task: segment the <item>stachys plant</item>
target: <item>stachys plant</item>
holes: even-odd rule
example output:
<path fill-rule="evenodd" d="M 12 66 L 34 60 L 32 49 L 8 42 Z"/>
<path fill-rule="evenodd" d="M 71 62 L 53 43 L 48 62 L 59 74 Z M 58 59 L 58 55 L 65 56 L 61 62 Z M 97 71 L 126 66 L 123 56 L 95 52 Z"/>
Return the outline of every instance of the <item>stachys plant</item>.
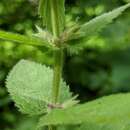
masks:
<path fill-rule="evenodd" d="M 38 33 L 29 36 L 11 33 L 0 30 L 0 38 L 18 43 L 35 46 L 35 47 L 44 48 L 44 50 L 53 52 L 54 64 L 52 68 L 41 64 L 36 63 L 31 61 L 23 60 L 16 64 L 9 74 L 7 78 L 6 85 L 10 94 L 16 105 L 22 113 L 27 114 L 31 116 L 39 116 L 38 129 L 59 130 L 124 130 L 130 130 L 129 124 L 130 118 L 130 94 L 121 94 L 113 95 L 101 98 L 94 101 L 82 104 L 79 104 L 79 101 L 75 99 L 78 96 L 72 96 L 68 86 L 62 77 L 62 71 L 64 63 L 64 52 L 66 49 L 68 53 L 76 53 L 84 49 L 83 39 L 88 38 L 95 33 L 97 33 L 117 17 L 126 9 L 130 7 L 130 3 L 114 10 L 97 17 L 81 25 L 76 23 L 72 26 L 66 29 L 65 14 L 65 0 L 39 0 L 39 8 L 38 13 L 41 17 L 44 28 L 37 27 Z"/>

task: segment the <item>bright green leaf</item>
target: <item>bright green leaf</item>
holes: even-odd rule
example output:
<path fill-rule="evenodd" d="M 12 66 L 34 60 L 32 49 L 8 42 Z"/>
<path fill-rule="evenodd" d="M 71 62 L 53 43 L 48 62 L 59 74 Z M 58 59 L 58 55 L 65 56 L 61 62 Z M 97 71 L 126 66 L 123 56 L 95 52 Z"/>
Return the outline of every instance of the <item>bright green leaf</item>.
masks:
<path fill-rule="evenodd" d="M 22 44 L 35 46 L 39 47 L 52 48 L 52 47 L 49 43 L 45 42 L 42 40 L 36 37 L 32 36 L 26 36 L 18 34 L 13 33 L 0 30 L 0 39 L 7 40 L 18 43 Z"/>
<path fill-rule="evenodd" d="M 130 3 L 128 4 L 123 6 L 113 10 L 113 11 L 103 14 L 102 15 L 97 17 L 82 25 L 81 26 L 77 33 L 74 34 L 77 36 L 74 36 L 78 38 L 77 40 L 74 40 L 70 41 L 69 45 L 68 43 L 68 48 L 69 52 L 74 53 L 78 53 L 79 51 L 84 49 L 87 42 L 90 37 L 90 36 L 94 35 L 100 31 L 110 23 L 116 18 L 120 15 L 121 15 L 122 12 L 129 7 L 130 7 Z M 80 39 L 79 39 L 78 34 L 80 37 Z"/>
<path fill-rule="evenodd" d="M 51 103 L 51 94 L 52 86 L 53 74 L 53 70 L 49 67 L 33 62 L 24 60 L 22 60 L 17 64 L 14 67 L 7 78 L 7 87 L 10 94 L 12 98 L 15 102 L 17 107 L 24 113 L 32 115 L 36 115 L 41 114 L 47 112 L 48 107 Z M 69 89 L 65 82 L 61 81 L 60 93 L 59 98 L 59 104 L 60 104 L 67 100 L 71 98 L 72 95 L 71 94 L 69 91 Z"/>
<path fill-rule="evenodd" d="M 105 27 L 105 26 L 113 21 L 113 19 L 117 18 L 120 14 L 121 16 L 121 13 L 129 7 L 130 7 L 130 3 L 128 4 L 123 6 L 113 10 L 114 11 L 109 12 L 97 17 L 82 25 L 80 29 L 80 33 L 81 31 L 83 35 L 87 37 L 94 34 L 98 32 Z"/>
<path fill-rule="evenodd" d="M 129 130 L 130 129 L 130 125 L 129 120 L 127 123 L 121 122 L 117 124 L 112 125 L 110 124 L 102 124 L 102 125 L 91 123 L 93 124 L 89 123 L 91 124 L 83 124 L 80 126 L 74 129 L 75 130 Z"/>
<path fill-rule="evenodd" d="M 122 122 L 128 122 L 130 119 L 130 94 L 119 94 L 115 95 L 107 96 L 97 100 L 74 107 L 62 110 L 54 110 L 50 113 L 49 114 L 42 117 L 39 122 L 39 127 L 41 127 L 45 125 L 71 125 L 84 123 L 89 124 L 91 123 L 100 125 L 105 124 L 113 125 L 118 123 L 119 124 Z"/>

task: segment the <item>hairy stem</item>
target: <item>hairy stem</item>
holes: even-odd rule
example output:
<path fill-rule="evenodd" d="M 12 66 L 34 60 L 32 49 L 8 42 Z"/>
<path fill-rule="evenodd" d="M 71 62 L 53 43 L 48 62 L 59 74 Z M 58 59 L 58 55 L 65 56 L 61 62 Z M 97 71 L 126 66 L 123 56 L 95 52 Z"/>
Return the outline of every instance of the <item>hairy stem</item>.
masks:
<path fill-rule="evenodd" d="M 57 0 L 50 0 L 51 12 L 51 18 L 52 32 L 54 37 L 57 38 L 60 34 L 60 30 L 59 23 L 57 17 L 58 19 L 58 14 L 57 10 L 58 12 L 57 8 L 57 4 L 58 6 Z"/>
<path fill-rule="evenodd" d="M 60 85 L 62 71 L 63 59 L 63 50 L 61 49 L 54 52 L 54 70 L 53 74 L 54 78 L 53 76 L 53 81 L 52 96 L 52 102 L 56 104 L 58 100 Z"/>
<path fill-rule="evenodd" d="M 54 51 L 54 67 L 53 80 L 52 95 L 52 102 L 56 104 L 58 100 L 59 92 L 60 84 L 62 69 L 63 53 L 63 49 L 60 47 L 58 50 Z M 52 33 L 55 38 L 58 38 L 60 34 L 60 30 L 59 23 L 57 17 L 58 19 L 58 11 L 57 13 L 58 9 L 57 9 L 58 4 L 57 2 L 59 1 L 55 0 L 50 0 L 51 14 L 51 18 L 52 22 L 51 20 L 52 28 Z M 56 44 L 58 44 L 57 42 Z"/>
<path fill-rule="evenodd" d="M 63 51 L 62 47 L 60 47 L 58 50 L 54 51 L 54 62 L 53 75 L 53 79 L 52 94 L 52 103 L 56 104 L 58 101 L 60 86 L 61 77 L 62 73 L 63 57 L 64 54 Z M 50 0 L 51 9 L 51 13 L 52 27 L 52 33 L 55 38 L 58 38 L 61 32 L 60 31 L 59 23 L 57 17 L 58 19 L 58 14 L 57 10 L 58 12 L 57 8 L 58 4 L 57 2 L 59 1 L 55 0 Z M 55 130 L 58 129 L 54 126 L 49 126 L 49 130 Z M 58 44 L 57 42 L 56 44 Z M 62 45 L 58 45 L 60 46 Z"/>
<path fill-rule="evenodd" d="M 50 126 L 48 126 L 48 130 L 56 130 L 56 127 Z"/>

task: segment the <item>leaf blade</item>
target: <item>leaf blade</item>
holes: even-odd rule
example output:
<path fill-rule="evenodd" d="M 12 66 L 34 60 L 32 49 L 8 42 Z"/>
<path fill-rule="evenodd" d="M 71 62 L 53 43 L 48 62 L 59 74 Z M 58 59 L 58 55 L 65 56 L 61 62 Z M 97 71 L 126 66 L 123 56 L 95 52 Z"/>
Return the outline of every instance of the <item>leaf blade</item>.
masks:
<path fill-rule="evenodd" d="M 50 43 L 45 42 L 42 40 L 38 38 L 32 36 L 31 38 L 31 36 L 27 36 L 19 34 L 8 32 L 1 30 L 0 31 L 0 39 L 6 40 L 14 42 L 21 44 L 30 45 L 34 46 L 41 47 L 43 46 L 49 48 L 53 48 L 48 44 Z"/>
<path fill-rule="evenodd" d="M 123 11 L 124 11 L 128 8 L 130 7 L 130 3 L 126 5 L 125 5 L 113 10 L 113 11 L 106 13 L 105 13 L 102 15 L 97 17 L 82 25 L 80 29 L 81 32 L 84 32 L 84 36 L 89 36 L 95 34 L 95 33 L 100 31 L 102 29 L 107 25 L 110 23 L 116 18 L 120 15 L 121 15 Z"/>
<path fill-rule="evenodd" d="M 91 124 L 89 123 L 102 124 L 110 124 L 114 125 L 116 123 L 120 123 L 121 121 L 128 122 L 130 119 L 130 110 L 129 112 L 130 106 L 130 94 L 116 94 L 118 95 L 113 95 L 104 97 L 88 103 L 81 105 L 79 105 L 75 107 L 62 110 L 55 110 L 50 113 L 47 115 L 42 117 L 39 122 L 39 127 L 41 127 L 44 125 L 73 125 L 85 123 Z M 78 118 L 75 118 L 76 117 Z"/>
<path fill-rule="evenodd" d="M 39 115 L 47 112 L 48 106 L 50 103 L 51 105 L 51 91 L 53 76 L 53 72 L 51 68 L 45 66 L 34 62 L 23 60 L 22 60 L 17 64 L 16 64 L 12 70 L 7 78 L 7 80 L 6 85 L 11 96 L 14 101 L 15 101 L 16 105 L 20 110 L 22 112 L 26 114 L 33 115 Z M 65 82 L 62 81 L 61 84 L 61 88 L 59 98 L 59 103 L 61 103 L 70 98 L 71 98 L 71 94 L 69 91 L 69 89 Z"/>
<path fill-rule="evenodd" d="M 92 123 L 88 124 L 83 124 L 73 130 L 129 130 L 130 126 L 129 127 L 129 122 L 124 123 L 126 122 L 120 122 L 120 124 L 113 124 L 115 125 L 107 124 L 98 125 L 100 124 L 92 124 L 94 123 L 90 124 Z"/>
<path fill-rule="evenodd" d="M 73 34 L 76 36 L 73 36 L 78 38 L 76 39 L 72 39 L 74 40 L 69 41 L 69 44 L 67 46 L 68 51 L 72 54 L 78 53 L 84 49 L 87 43 L 87 42 L 92 35 L 94 35 L 99 32 L 109 24 L 116 18 L 124 11 L 128 8 L 130 7 L 130 3 L 126 5 L 125 5 L 113 10 L 113 11 L 106 13 L 103 14 L 99 16 L 80 26 L 80 28 L 77 33 Z M 78 36 L 79 34 L 79 38 Z"/>

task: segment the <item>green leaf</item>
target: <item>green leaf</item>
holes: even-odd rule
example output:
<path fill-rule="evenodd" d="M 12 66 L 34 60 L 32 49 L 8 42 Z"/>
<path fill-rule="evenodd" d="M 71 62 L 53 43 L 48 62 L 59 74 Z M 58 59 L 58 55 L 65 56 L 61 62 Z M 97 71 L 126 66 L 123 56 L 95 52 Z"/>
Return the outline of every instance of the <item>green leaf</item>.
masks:
<path fill-rule="evenodd" d="M 22 60 L 17 64 L 14 67 L 7 78 L 7 83 L 6 85 L 10 94 L 12 98 L 15 102 L 17 107 L 19 108 L 21 112 L 26 113 L 24 114 L 37 115 L 42 114 L 48 111 L 49 105 L 51 106 L 51 94 L 52 86 L 53 74 L 53 70 L 50 68 L 40 64 L 34 62 L 23 60 Z M 69 91 L 69 87 L 67 86 L 65 82 L 61 81 L 60 93 L 59 97 L 59 101 L 58 103 L 60 104 L 67 100 L 71 98 L 72 95 L 71 94 Z"/>
<path fill-rule="evenodd" d="M 53 31 L 53 26 L 57 27 L 59 30 L 59 32 L 62 32 L 64 28 L 65 20 L 65 11 L 64 2 L 66 1 L 62 0 L 40 0 L 39 3 L 39 11 L 38 11 L 40 16 L 42 17 L 44 25 L 45 25 L 47 29 L 51 32 Z M 57 18 L 55 19 L 56 23 L 54 22 L 54 18 Z"/>
<path fill-rule="evenodd" d="M 39 122 L 39 127 L 41 127 L 45 125 L 72 125 L 85 123 L 88 124 L 94 123 L 92 124 L 108 124 L 113 125 L 118 123 L 119 124 L 122 122 L 128 122 L 130 119 L 130 94 L 116 94 L 118 95 L 113 95 L 104 97 L 91 102 L 80 105 L 78 105 L 75 107 L 68 108 L 63 110 L 54 110 L 50 113 L 42 117 L 41 118 Z"/>
<path fill-rule="evenodd" d="M 42 40 L 42 39 L 32 36 L 27 36 L 13 33 L 4 31 L 2 30 L 0 30 L 0 39 L 6 40 L 22 44 L 35 46 L 40 47 L 50 48 L 53 49 L 53 47 L 48 43 L 47 42 Z"/>
<path fill-rule="evenodd" d="M 76 41 L 75 39 L 69 42 L 68 47 L 69 52 L 73 53 L 77 53 L 81 50 L 83 50 L 85 45 L 90 37 L 90 36 L 94 35 L 100 31 L 104 28 L 109 24 L 116 18 L 124 11 L 129 7 L 130 7 L 130 3 L 126 5 L 125 5 L 113 10 L 113 11 L 103 14 L 102 15 L 97 17 L 82 25 L 81 26 L 79 30 L 74 34 L 72 35 L 76 35 L 74 36 L 78 38 L 77 39 Z M 79 38 L 78 36 L 79 34 Z"/>
<path fill-rule="evenodd" d="M 120 124 L 113 124 L 115 125 L 107 124 L 100 125 L 98 124 L 93 124 L 95 123 L 91 124 L 83 124 L 80 126 L 74 129 L 75 130 L 129 130 L 130 128 L 130 123 L 128 122 L 126 123 L 122 122 L 118 123 Z"/>
<path fill-rule="evenodd" d="M 8 130 L 30 130 L 28 129 L 32 130 L 36 130 L 37 122 L 37 118 L 36 117 L 34 118 L 30 117 L 32 118 L 28 117 L 19 117 L 20 120 L 16 122 L 18 123 L 13 124 L 16 126 L 13 128 Z M 36 119 L 35 120 L 35 118 L 36 118 Z"/>
<path fill-rule="evenodd" d="M 123 6 L 113 10 L 114 11 L 109 12 L 97 17 L 92 20 L 91 20 L 88 22 L 82 25 L 80 29 L 80 33 L 81 31 L 83 36 L 87 36 L 87 37 L 94 34 L 98 32 L 105 27 L 105 26 L 113 21 L 113 19 L 117 18 L 120 14 L 121 16 L 121 13 L 129 7 L 130 7 L 130 3 L 128 4 Z"/>

